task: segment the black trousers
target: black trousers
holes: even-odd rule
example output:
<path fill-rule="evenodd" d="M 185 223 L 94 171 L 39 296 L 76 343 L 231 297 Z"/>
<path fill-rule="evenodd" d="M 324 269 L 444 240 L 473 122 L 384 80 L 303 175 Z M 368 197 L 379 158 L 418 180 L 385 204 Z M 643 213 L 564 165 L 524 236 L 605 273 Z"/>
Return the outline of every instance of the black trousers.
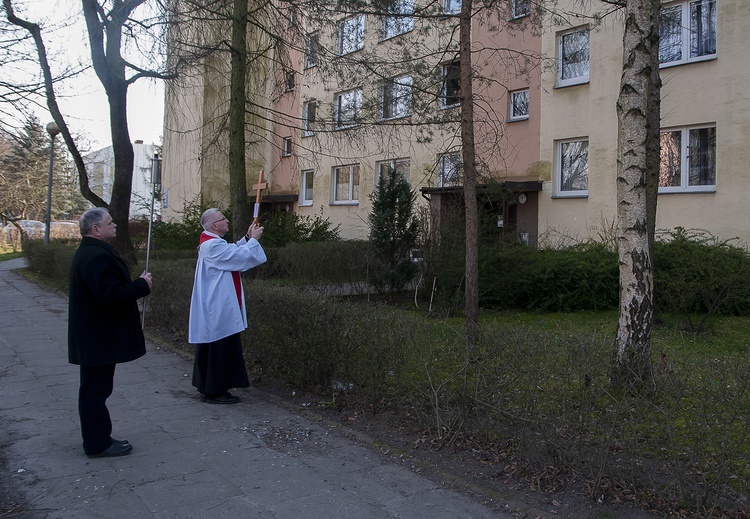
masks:
<path fill-rule="evenodd" d="M 84 450 L 86 454 L 99 454 L 112 445 L 112 424 L 106 401 L 112 393 L 116 364 L 97 366 L 80 366 L 80 382 L 78 406 Z"/>

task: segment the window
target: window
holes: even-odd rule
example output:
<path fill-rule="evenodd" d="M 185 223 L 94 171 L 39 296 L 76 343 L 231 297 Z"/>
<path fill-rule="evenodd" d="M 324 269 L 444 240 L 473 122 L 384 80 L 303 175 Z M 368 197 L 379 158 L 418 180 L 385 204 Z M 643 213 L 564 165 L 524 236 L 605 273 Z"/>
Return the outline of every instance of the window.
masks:
<path fill-rule="evenodd" d="M 292 139 L 291 137 L 287 137 L 283 139 L 283 141 L 282 156 L 287 157 L 292 155 Z"/>
<path fill-rule="evenodd" d="M 364 42 L 364 23 L 365 19 L 364 15 L 359 15 L 345 19 L 341 22 L 338 27 L 337 54 L 344 55 L 362 49 Z"/>
<path fill-rule="evenodd" d="M 316 114 L 317 100 L 311 100 L 303 104 L 302 136 L 310 136 L 314 134 L 314 131 L 316 119 Z"/>
<path fill-rule="evenodd" d="M 558 82 L 557 86 L 561 87 L 585 83 L 589 81 L 589 31 L 587 27 L 582 29 L 578 29 L 560 34 L 558 38 Z"/>
<path fill-rule="evenodd" d="M 462 184 L 461 167 L 461 154 L 457 152 L 453 152 L 451 153 L 447 153 L 439 157 L 438 164 L 438 187 L 458 186 Z"/>
<path fill-rule="evenodd" d="M 334 129 L 341 129 L 354 126 L 359 124 L 362 101 L 362 89 L 356 89 L 343 93 L 337 94 L 334 99 Z"/>
<path fill-rule="evenodd" d="M 446 14 L 455 14 L 460 13 L 461 9 L 461 0 L 443 0 L 443 12 Z"/>
<path fill-rule="evenodd" d="M 716 182 L 716 127 L 697 127 L 666 130 L 661 132 L 661 154 L 659 184 L 659 192 L 714 191 Z"/>
<path fill-rule="evenodd" d="M 286 74 L 285 79 L 285 90 L 286 92 L 293 91 L 295 86 L 295 74 L 292 72 L 290 72 Z"/>
<path fill-rule="evenodd" d="M 414 0 L 388 0 L 386 7 L 386 13 L 382 18 L 381 40 L 384 40 L 411 31 L 414 25 L 413 17 L 414 9 Z"/>
<path fill-rule="evenodd" d="M 664 65 L 672 65 L 714 58 L 716 54 L 716 27 L 717 23 L 716 0 L 696 0 L 674 4 L 661 9 L 659 54 L 660 62 Z"/>
<path fill-rule="evenodd" d="M 460 65 L 459 61 L 455 61 L 443 66 L 443 77 L 442 84 L 441 107 L 448 107 L 457 105 L 461 103 L 460 94 Z"/>
<path fill-rule="evenodd" d="M 382 161 L 377 164 L 377 182 L 380 182 L 383 177 L 388 175 L 393 171 L 400 173 L 404 179 L 408 182 L 410 181 L 410 159 L 391 159 L 393 160 Z"/>
<path fill-rule="evenodd" d="M 557 143 L 557 155 L 556 159 L 558 175 L 557 179 L 558 183 L 558 195 L 565 196 L 586 196 L 588 193 L 588 146 L 589 142 L 586 138 L 577 140 L 571 140 L 561 141 Z"/>
<path fill-rule="evenodd" d="M 412 96 L 412 76 L 403 76 L 403 77 L 387 80 L 382 85 L 382 102 L 381 115 L 382 119 L 393 119 L 407 116 L 411 114 Z"/>
<path fill-rule="evenodd" d="M 524 17 L 530 14 L 529 0 L 510 0 L 510 9 L 511 19 L 514 19 Z"/>
<path fill-rule="evenodd" d="M 357 203 L 359 196 L 359 165 L 336 166 L 333 171 L 333 189 L 334 187 L 333 200 L 334 203 Z"/>
<path fill-rule="evenodd" d="M 319 52 L 319 33 L 313 33 L 308 35 L 305 46 L 305 68 L 309 68 L 317 66 L 318 62 Z"/>
<path fill-rule="evenodd" d="M 314 170 L 305 170 L 301 172 L 301 182 L 299 204 L 301 206 L 309 206 L 313 205 Z"/>
<path fill-rule="evenodd" d="M 527 120 L 529 116 L 529 105 L 530 93 L 528 89 L 516 91 L 509 93 L 510 106 L 509 107 L 509 121 Z"/>

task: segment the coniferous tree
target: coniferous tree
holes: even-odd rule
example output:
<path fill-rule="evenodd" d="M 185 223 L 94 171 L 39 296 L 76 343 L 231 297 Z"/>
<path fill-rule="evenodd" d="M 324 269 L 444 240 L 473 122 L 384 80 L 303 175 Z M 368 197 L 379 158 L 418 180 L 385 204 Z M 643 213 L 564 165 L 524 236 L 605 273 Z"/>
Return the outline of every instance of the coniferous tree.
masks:
<path fill-rule="evenodd" d="M 388 172 L 381 177 L 370 198 L 372 202 L 372 209 L 369 215 L 370 231 L 370 238 L 374 254 L 374 264 L 372 278 L 373 285 L 382 290 L 386 290 L 392 295 L 406 286 L 413 278 L 417 270 L 416 265 L 411 261 L 410 252 L 416 245 L 420 222 L 414 212 L 414 202 L 416 195 L 403 175 L 394 168 L 388 168 Z"/>

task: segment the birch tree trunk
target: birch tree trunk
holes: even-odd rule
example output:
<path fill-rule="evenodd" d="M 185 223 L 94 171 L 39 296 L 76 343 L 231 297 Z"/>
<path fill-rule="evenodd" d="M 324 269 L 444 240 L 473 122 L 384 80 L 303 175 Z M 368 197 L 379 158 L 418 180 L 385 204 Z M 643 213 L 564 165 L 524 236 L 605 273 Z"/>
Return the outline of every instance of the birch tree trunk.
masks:
<path fill-rule="evenodd" d="M 653 247 L 659 167 L 659 133 L 660 111 L 659 44 L 660 0 L 626 0 L 623 64 L 620 92 L 617 104 L 618 125 L 617 199 L 620 288 L 619 319 L 614 351 L 612 382 L 617 386 L 636 388 L 652 381 L 651 348 L 651 336 L 654 307 L 653 284 Z"/>
<path fill-rule="evenodd" d="M 467 344 L 470 348 L 476 345 L 478 334 L 478 215 L 476 187 L 476 165 L 474 133 L 472 53 L 471 42 L 472 18 L 472 0 L 463 0 L 460 15 L 460 69 L 462 158 L 464 178 L 465 223 L 466 227 L 465 248 L 465 331 Z"/>

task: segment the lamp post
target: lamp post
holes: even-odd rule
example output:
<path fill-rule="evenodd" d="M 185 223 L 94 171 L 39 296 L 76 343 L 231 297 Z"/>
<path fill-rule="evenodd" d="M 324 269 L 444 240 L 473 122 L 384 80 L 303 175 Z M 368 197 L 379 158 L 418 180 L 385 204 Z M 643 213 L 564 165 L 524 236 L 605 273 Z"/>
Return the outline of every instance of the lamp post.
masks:
<path fill-rule="evenodd" d="M 45 224 L 46 224 L 44 240 L 45 245 L 49 244 L 51 220 L 51 207 L 52 185 L 53 174 L 54 152 L 54 143 L 55 137 L 60 131 L 60 130 L 55 122 L 51 122 L 46 126 L 46 130 L 50 137 L 50 158 L 48 180 L 48 188 L 46 206 L 46 219 Z"/>

